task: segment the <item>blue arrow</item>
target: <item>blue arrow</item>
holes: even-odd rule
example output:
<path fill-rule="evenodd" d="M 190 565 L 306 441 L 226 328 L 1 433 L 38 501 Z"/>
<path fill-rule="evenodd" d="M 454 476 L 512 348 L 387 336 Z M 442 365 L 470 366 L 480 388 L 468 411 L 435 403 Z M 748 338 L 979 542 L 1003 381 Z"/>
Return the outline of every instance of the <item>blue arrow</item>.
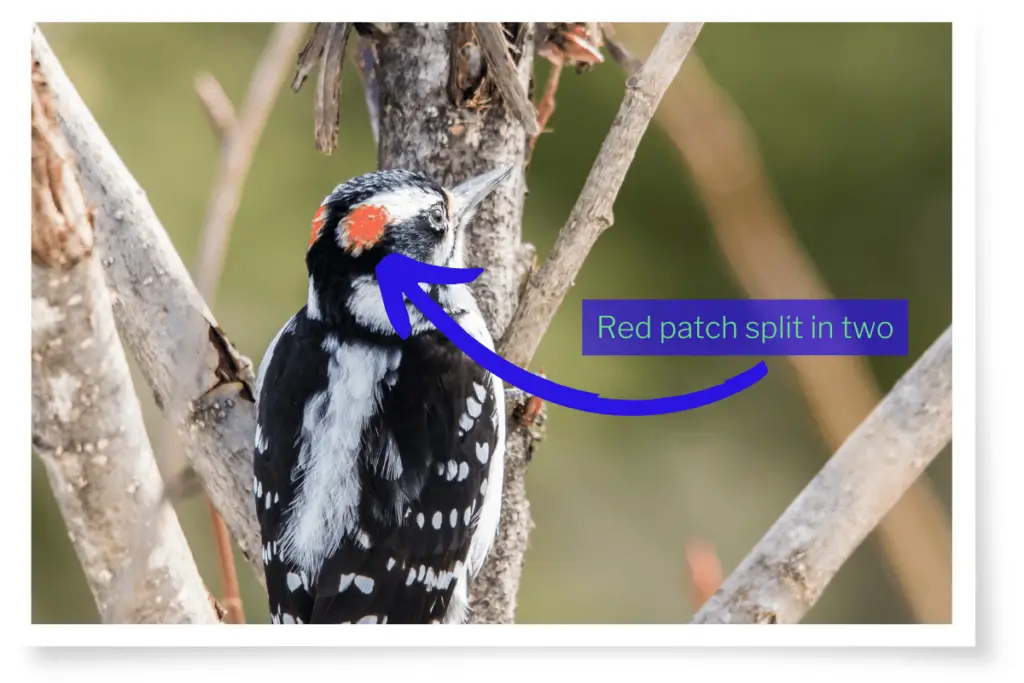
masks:
<path fill-rule="evenodd" d="M 411 333 L 411 325 L 405 299 L 416 305 L 426 318 L 453 343 L 477 363 L 506 382 L 546 401 L 578 410 L 597 414 L 633 416 L 675 413 L 711 404 L 732 396 L 754 385 L 768 374 L 764 361 L 718 385 L 687 394 L 651 399 L 613 399 L 559 384 L 521 368 L 503 358 L 473 337 L 448 315 L 434 299 L 418 285 L 425 283 L 453 285 L 473 282 L 484 270 L 480 268 L 450 268 L 427 264 L 393 252 L 384 257 L 375 268 L 386 312 L 396 333 L 405 340 Z"/>

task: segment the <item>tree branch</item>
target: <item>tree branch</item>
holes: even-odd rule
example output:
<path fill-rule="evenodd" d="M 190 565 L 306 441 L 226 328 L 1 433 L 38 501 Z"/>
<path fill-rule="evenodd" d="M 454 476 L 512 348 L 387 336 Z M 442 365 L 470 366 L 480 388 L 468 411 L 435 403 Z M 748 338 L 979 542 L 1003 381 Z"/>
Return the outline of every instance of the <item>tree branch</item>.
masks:
<path fill-rule="evenodd" d="M 115 152 L 65 74 L 38 27 L 33 28 L 32 52 L 54 95 L 54 102 L 64 135 L 77 158 L 79 177 L 89 203 L 95 207 L 96 249 L 101 258 L 108 287 L 116 294 L 111 301 L 120 338 L 131 352 L 163 413 L 174 420 L 186 454 L 201 478 L 205 490 L 260 579 L 264 580 L 260 555 L 260 541 L 252 492 L 252 442 L 255 426 L 252 386 L 254 379 L 250 361 L 239 354 L 216 324 L 141 188 Z M 182 421 L 172 408 L 181 396 L 190 409 Z"/>
<path fill-rule="evenodd" d="M 693 623 L 797 623 L 816 602 L 836 572 L 952 438 L 952 368 L 951 331 L 948 327 L 838 450 L 695 617 Z"/>
<path fill-rule="evenodd" d="M 104 623 L 217 623 L 217 618 L 172 507 L 164 502 L 162 479 L 149 443 L 127 363 L 115 327 L 102 270 L 93 250 L 93 217 L 76 177 L 74 158 L 61 134 L 46 79 L 33 62 L 32 133 L 32 302 L 33 448 L 45 466 L 51 486 Z M 137 564 L 132 561 L 136 520 L 147 520 L 145 551 Z"/>
<path fill-rule="evenodd" d="M 547 260 L 530 279 L 508 331 L 500 346 L 500 353 L 508 360 L 521 366 L 528 365 L 552 319 L 597 239 L 613 222 L 612 206 L 641 140 L 665 91 L 675 76 L 703 26 L 699 23 L 670 24 L 640 71 L 628 80 L 625 97 L 580 195 Z"/>

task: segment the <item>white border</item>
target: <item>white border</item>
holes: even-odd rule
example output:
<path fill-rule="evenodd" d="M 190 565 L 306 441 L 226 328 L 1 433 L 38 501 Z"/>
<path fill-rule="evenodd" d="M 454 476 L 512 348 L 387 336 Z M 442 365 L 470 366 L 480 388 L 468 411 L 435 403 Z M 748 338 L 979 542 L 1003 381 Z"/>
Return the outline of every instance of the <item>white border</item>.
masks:
<path fill-rule="evenodd" d="M 390 626 L 379 629 L 336 630 L 343 627 L 318 627 L 288 630 L 258 624 L 243 627 L 60 625 L 34 625 L 27 631 L 29 645 L 118 646 L 270 647 L 294 645 L 344 647 L 408 646 L 447 647 L 452 645 L 609 647 L 746 646 L 881 646 L 886 647 L 967 646 L 975 644 L 975 459 L 972 449 L 975 439 L 975 219 L 974 56 L 974 26 L 958 21 L 954 31 L 954 182 L 953 283 L 954 329 L 957 351 L 954 366 L 954 430 L 957 441 L 957 457 L 953 458 L 954 536 L 953 626 L 900 625 L 895 626 L 803 625 L 768 628 L 745 626 L 698 627 L 687 625 L 630 626 L 606 625 L 545 626 L 521 625 L 510 627 L 473 626 L 443 628 Z M 105 18 L 142 20 L 152 16 L 151 8 L 174 12 L 175 18 L 203 16 L 205 20 L 238 20 L 238 11 L 229 5 L 220 8 L 187 0 L 156 8 L 141 4 L 112 3 L 106 7 L 56 1 L 39 8 L 40 19 Z M 712 3 L 700 18 L 724 20 L 836 20 L 829 3 L 793 3 L 787 8 L 778 4 L 745 3 L 740 11 Z M 877 18 L 881 12 L 893 19 L 921 19 L 921 9 L 934 21 L 950 18 L 952 3 L 932 3 L 913 12 L 902 12 L 890 2 L 858 3 L 858 19 Z M 599 13 L 606 19 L 654 20 L 656 12 L 628 2 L 599 8 L 600 3 L 586 3 L 587 14 Z M 8 185 L 15 199 L 6 203 L 19 226 L 29 223 L 23 155 L 16 160 L 18 183 Z M 27 485 L 7 487 L 7 504 L 16 504 L 20 510 L 7 519 L 17 519 L 29 508 Z M 281 19 L 272 5 L 248 5 L 245 21 Z M 5 43 L 26 54 L 28 42 L 24 23 L 12 23 L 18 36 Z M 25 251 L 10 250 L 21 265 L 5 271 L 23 273 L 22 286 L 28 283 Z M 20 591 L 7 590 L 27 606 L 30 593 L 27 572 L 23 573 Z M 544 13 L 552 8 L 546 2 L 517 5 L 520 12 Z M 19 73 L 23 63 L 11 57 L 4 68 Z M 11 414 L 24 425 L 29 422 L 24 403 L 22 409 Z M 411 4 L 395 3 L 396 14 L 408 13 Z M 28 465 L 23 463 L 23 481 L 27 481 Z M 22 120 L 27 124 L 27 107 L 23 107 Z M 27 143 L 21 135 L 21 148 L 27 152 Z"/>
<path fill-rule="evenodd" d="M 608 649 L 625 646 L 642 648 L 763 646 L 810 647 L 866 646 L 893 648 L 955 647 L 974 646 L 973 631 L 967 632 L 961 625 L 788 625 L 769 628 L 757 625 L 548 625 L 465 625 L 445 627 L 390 625 L 368 630 L 357 625 L 284 628 L 266 624 L 237 626 L 201 625 L 32 625 L 30 644 L 66 647 L 123 647 L 262 648 L 291 647 L 368 648 L 419 647 L 447 649 L 480 646 L 511 648 L 519 647 Z"/>

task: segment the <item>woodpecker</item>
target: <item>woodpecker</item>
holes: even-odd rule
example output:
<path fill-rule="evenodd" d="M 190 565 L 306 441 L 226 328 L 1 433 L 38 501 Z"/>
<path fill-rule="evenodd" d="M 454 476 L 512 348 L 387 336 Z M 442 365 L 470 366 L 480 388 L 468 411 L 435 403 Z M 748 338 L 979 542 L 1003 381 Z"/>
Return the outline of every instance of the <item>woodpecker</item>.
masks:
<path fill-rule="evenodd" d="M 339 185 L 316 210 L 307 254 L 308 300 L 283 326 L 268 346 L 257 373 L 253 484 L 272 623 L 279 624 L 344 623 L 463 623 L 468 615 L 467 581 L 479 571 L 494 542 L 499 517 L 506 429 L 503 384 L 452 344 L 408 301 L 412 332 L 404 341 L 395 333 L 384 306 L 374 267 L 391 252 L 435 265 L 464 268 L 464 233 L 478 206 L 512 171 L 509 167 L 478 176 L 448 190 L 423 174 L 400 169 L 365 174 Z M 423 285 L 436 302 L 470 334 L 493 351 L 494 345 L 470 288 L 466 285 Z"/>

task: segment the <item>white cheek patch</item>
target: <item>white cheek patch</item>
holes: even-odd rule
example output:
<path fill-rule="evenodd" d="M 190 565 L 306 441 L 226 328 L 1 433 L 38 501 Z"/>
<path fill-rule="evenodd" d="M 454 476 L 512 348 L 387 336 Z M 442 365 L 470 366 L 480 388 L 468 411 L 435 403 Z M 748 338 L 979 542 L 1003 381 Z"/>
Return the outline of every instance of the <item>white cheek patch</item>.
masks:
<path fill-rule="evenodd" d="M 354 279 L 352 283 L 352 291 L 347 302 L 348 308 L 357 322 L 369 330 L 383 334 L 393 334 L 394 330 L 384 304 L 380 289 L 375 277 L 368 275 L 363 275 Z M 417 308 L 406 299 L 406 307 L 409 314 L 413 334 L 417 334 L 423 331 L 433 328 L 433 324 L 428 321 Z M 421 283 L 421 288 L 427 290 L 429 286 Z"/>

